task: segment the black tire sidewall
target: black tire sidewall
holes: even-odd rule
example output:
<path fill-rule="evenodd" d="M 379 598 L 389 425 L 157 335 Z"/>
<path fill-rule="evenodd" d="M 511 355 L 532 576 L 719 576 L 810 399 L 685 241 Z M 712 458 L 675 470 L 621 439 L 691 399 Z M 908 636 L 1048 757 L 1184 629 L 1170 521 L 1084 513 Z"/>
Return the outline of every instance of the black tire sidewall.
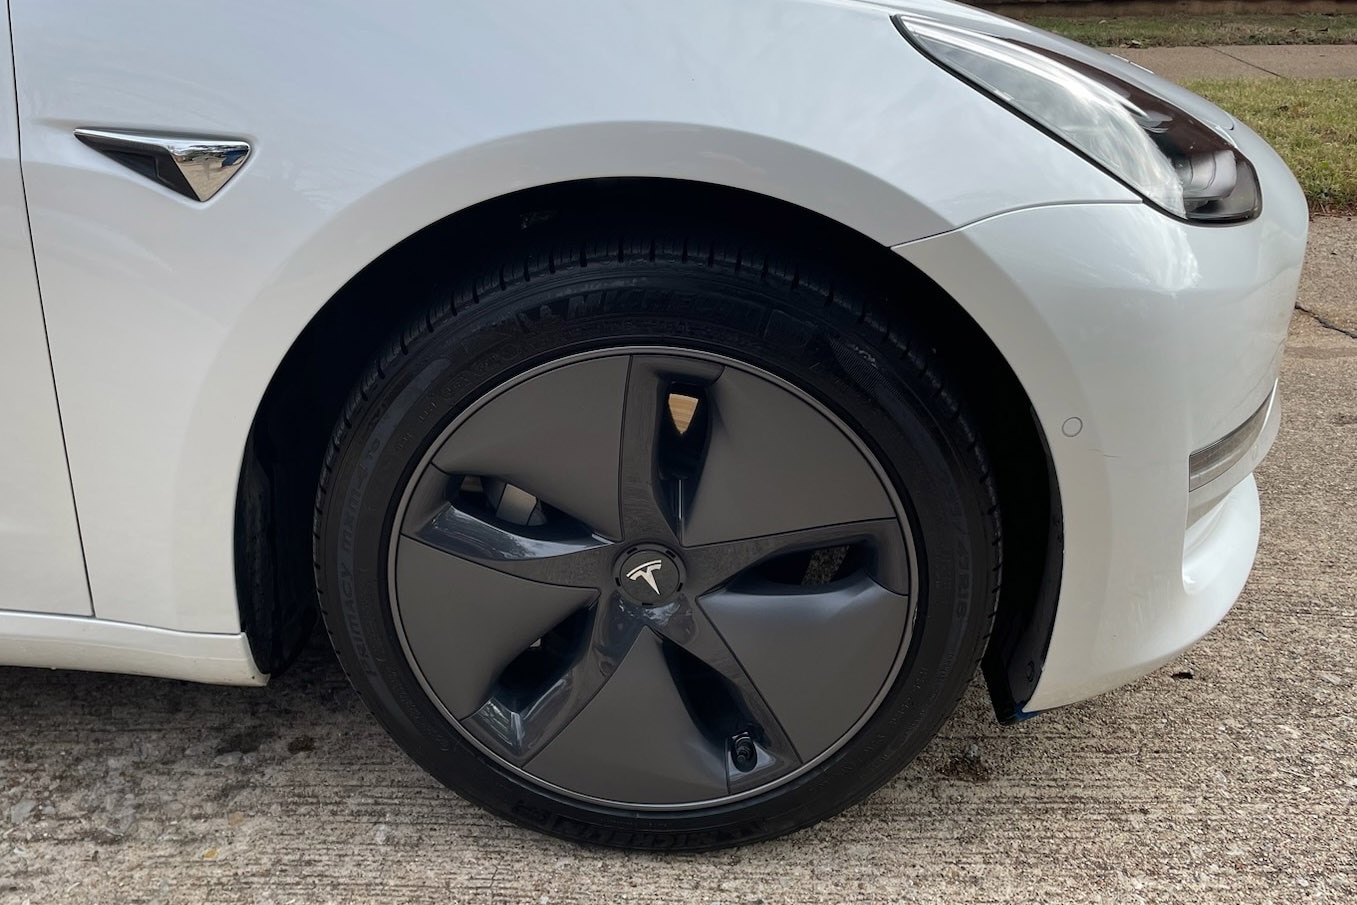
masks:
<path fill-rule="evenodd" d="M 980 657 L 992 614 L 997 570 L 992 512 L 975 446 L 933 366 L 911 356 L 889 332 L 866 327 L 842 292 L 831 306 L 813 294 L 689 265 L 655 264 L 567 272 L 517 285 L 445 319 L 386 363 L 354 409 L 322 485 L 317 522 L 317 577 L 325 620 L 341 660 L 364 700 L 407 753 L 435 777 L 464 796 L 527 826 L 582 841 L 645 848 L 703 849 L 778 835 L 827 817 L 868 795 L 917 754 L 953 710 Z M 867 443 L 888 473 L 908 513 L 919 572 L 915 619 L 909 651 L 891 688 L 872 717 L 847 744 L 815 768 L 758 796 L 708 808 L 654 812 L 596 806 L 552 791 L 500 767 L 453 727 L 429 698 L 408 663 L 395 625 L 387 587 L 388 550 L 398 502 L 427 447 L 459 413 L 491 389 L 542 363 L 579 352 L 634 345 L 678 347 L 726 355 L 782 377 L 825 404 Z"/>

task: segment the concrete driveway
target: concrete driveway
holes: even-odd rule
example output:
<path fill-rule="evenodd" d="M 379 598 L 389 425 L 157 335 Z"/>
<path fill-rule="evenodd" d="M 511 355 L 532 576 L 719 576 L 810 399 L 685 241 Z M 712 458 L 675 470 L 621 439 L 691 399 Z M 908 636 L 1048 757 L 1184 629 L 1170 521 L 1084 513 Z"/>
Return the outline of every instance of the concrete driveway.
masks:
<path fill-rule="evenodd" d="M 1259 79 L 1280 78 L 1357 78 L 1357 45 L 1222 45 L 1213 47 L 1112 48 L 1108 50 L 1171 80 L 1238 78 Z"/>
<path fill-rule="evenodd" d="M 1287 415 L 1278 444 L 1259 474 L 1265 522 L 1259 562 L 1243 598 L 1224 624 L 1181 661 L 1126 690 L 1010 728 L 995 726 L 978 683 L 935 743 L 895 781 L 846 815 L 784 840 L 705 856 L 659 857 L 585 849 L 510 827 L 447 793 L 404 758 L 365 712 L 319 638 L 295 669 L 267 688 L 242 690 L 115 676 L 0 668 L 0 903 L 85 903 L 568 902 L 843 902 L 1280 903 L 1357 901 L 1357 344 L 1357 221 L 1316 222 L 1301 304 L 1293 323 L 1283 382 Z"/>

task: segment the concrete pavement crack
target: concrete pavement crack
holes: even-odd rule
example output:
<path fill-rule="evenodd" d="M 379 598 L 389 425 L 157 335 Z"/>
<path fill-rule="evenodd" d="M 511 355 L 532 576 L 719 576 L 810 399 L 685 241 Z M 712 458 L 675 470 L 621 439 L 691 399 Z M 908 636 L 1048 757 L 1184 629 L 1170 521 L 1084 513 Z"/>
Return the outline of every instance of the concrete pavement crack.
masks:
<path fill-rule="evenodd" d="M 492 905 L 499 900 L 498 878 L 500 872 L 501 864 L 496 862 L 489 882 L 490 900 Z"/>
<path fill-rule="evenodd" d="M 1350 329 L 1334 323 L 1328 320 L 1316 312 L 1297 303 L 1295 308 L 1311 317 L 1317 323 L 1324 328 L 1344 335 L 1350 338 L 1357 340 L 1357 330 Z"/>
<path fill-rule="evenodd" d="M 1245 65 L 1259 70 L 1275 77 L 1282 78 L 1281 74 L 1268 69 L 1258 64 L 1235 55 L 1229 52 L 1222 46 L 1214 46 L 1211 49 L 1229 58 Z"/>

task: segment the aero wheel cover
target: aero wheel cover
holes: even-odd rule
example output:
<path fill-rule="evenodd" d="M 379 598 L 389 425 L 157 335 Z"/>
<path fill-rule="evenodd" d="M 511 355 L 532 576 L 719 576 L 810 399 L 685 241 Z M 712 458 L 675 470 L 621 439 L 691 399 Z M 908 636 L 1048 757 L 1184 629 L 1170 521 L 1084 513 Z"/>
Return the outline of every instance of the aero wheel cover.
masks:
<path fill-rule="evenodd" d="M 762 793 L 808 771 L 842 747 L 872 715 L 895 679 L 909 647 L 917 590 L 913 543 L 904 510 L 877 459 L 843 422 L 800 390 L 758 368 L 713 354 L 659 347 L 626 347 L 565 357 L 510 380 L 465 409 L 434 441 L 414 469 L 391 525 L 387 580 L 393 619 L 410 666 L 434 704 L 461 734 L 502 767 L 545 788 L 581 801 L 631 809 L 672 810 L 712 806 Z"/>

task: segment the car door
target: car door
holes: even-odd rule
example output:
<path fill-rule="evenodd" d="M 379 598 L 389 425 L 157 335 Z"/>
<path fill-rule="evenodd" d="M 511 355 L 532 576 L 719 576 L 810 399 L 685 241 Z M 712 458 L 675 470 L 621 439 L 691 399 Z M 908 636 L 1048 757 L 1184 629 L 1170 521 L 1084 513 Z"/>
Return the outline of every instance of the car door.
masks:
<path fill-rule="evenodd" d="M 0 425 L 0 593 L 0 610 L 92 615 L 36 274 L 22 180 L 8 20 L 0 19 L 4 50 L 0 52 Z"/>

